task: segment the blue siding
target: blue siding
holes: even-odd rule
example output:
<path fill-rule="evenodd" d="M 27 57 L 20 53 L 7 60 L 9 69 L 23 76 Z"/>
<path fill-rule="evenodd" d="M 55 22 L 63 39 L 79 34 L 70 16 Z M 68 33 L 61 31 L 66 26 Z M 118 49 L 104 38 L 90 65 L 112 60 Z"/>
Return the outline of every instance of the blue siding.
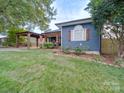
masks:
<path fill-rule="evenodd" d="M 83 24 L 79 24 L 86 28 L 90 29 L 90 39 L 87 41 L 69 41 L 69 31 L 73 30 L 76 25 L 68 26 L 63 26 L 62 29 L 62 47 L 65 48 L 72 48 L 73 49 L 77 47 L 83 47 L 83 45 L 88 47 L 88 50 L 93 51 L 100 51 L 100 37 L 97 32 L 93 24 L 91 23 L 87 23 Z"/>

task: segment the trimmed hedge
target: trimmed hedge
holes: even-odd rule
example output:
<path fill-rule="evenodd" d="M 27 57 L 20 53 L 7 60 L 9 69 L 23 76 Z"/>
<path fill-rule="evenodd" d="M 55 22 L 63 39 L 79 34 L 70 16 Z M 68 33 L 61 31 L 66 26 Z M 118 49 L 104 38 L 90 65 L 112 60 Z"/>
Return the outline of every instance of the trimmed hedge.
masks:
<path fill-rule="evenodd" d="M 40 46 L 42 47 L 40 48 L 44 48 L 49 49 L 54 48 L 54 44 L 51 42 L 46 42 Z"/>

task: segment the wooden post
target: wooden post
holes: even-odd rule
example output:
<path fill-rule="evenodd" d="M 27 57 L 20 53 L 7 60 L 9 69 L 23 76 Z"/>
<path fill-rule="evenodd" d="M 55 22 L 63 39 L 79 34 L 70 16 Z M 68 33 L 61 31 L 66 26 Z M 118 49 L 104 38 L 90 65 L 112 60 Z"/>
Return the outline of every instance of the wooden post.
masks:
<path fill-rule="evenodd" d="M 50 42 L 49 39 L 49 37 L 45 38 L 48 40 L 45 42 Z"/>
<path fill-rule="evenodd" d="M 47 38 L 48 37 L 44 36 L 45 42 L 47 42 Z"/>
<path fill-rule="evenodd" d="M 27 36 L 27 49 L 30 49 L 30 33 L 28 33 Z"/>
<path fill-rule="evenodd" d="M 60 36 L 56 35 L 56 45 L 58 48 L 59 44 L 59 37 Z"/>
<path fill-rule="evenodd" d="M 38 49 L 38 37 L 36 37 L 36 45 Z"/>
<path fill-rule="evenodd" d="M 19 41 L 18 43 L 19 39 L 19 35 L 16 34 L 16 46 L 18 49 L 19 45 Z"/>

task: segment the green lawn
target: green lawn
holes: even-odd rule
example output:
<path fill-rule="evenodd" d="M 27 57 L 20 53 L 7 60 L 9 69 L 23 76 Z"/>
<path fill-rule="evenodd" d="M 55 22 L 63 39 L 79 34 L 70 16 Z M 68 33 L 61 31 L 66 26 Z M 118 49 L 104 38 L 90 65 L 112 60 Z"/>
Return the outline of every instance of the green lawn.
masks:
<path fill-rule="evenodd" d="M 124 70 L 122 67 L 121 69 L 104 65 L 96 63 L 90 62 L 85 61 L 78 58 L 74 58 L 54 55 L 50 50 L 32 50 L 28 51 L 24 50 L 26 51 L 16 52 L 0 52 L 0 93 L 124 93 Z"/>

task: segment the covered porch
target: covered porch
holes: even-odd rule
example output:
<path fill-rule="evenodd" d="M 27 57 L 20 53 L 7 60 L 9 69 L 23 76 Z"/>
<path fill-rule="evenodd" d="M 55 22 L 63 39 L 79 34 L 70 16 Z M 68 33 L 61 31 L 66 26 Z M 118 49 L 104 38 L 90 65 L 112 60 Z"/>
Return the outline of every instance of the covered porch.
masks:
<path fill-rule="evenodd" d="M 61 32 L 59 31 L 55 32 L 47 32 L 42 34 L 44 38 L 44 41 L 47 42 L 51 42 L 55 44 L 55 46 L 61 46 Z"/>

